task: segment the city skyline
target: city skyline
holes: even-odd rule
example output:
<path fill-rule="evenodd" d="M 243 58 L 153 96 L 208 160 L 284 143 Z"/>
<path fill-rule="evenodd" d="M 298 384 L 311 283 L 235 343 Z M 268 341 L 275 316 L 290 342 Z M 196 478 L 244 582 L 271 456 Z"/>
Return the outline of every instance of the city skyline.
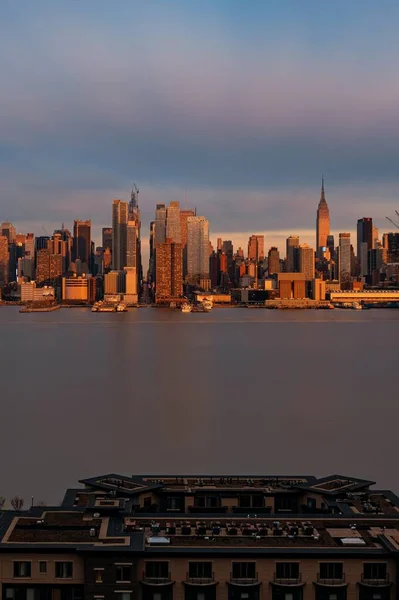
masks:
<path fill-rule="evenodd" d="M 261 232 L 288 230 L 303 237 L 314 224 L 313 202 L 321 172 L 325 172 L 329 200 L 334 206 L 333 232 L 345 231 L 359 217 L 356 204 L 380 226 L 385 216 L 393 213 L 399 193 L 396 157 L 399 133 L 396 121 L 398 94 L 395 83 L 395 68 L 399 44 L 394 26 L 399 8 L 393 1 L 384 1 L 384 11 L 369 2 L 339 2 L 321 9 L 318 3 L 307 0 L 306 11 L 294 4 L 252 2 L 252 10 L 236 2 L 200 3 L 170 2 L 167 7 L 138 2 L 115 1 L 112 6 L 87 0 L 84 7 L 62 0 L 56 4 L 41 0 L 33 6 L 26 1 L 18 4 L 3 2 L 0 8 L 0 48 L 11 59 L 0 66 L 0 72 L 8 83 L 0 92 L 0 124 L 2 132 L 0 213 L 26 231 L 59 228 L 61 221 L 94 218 L 93 238 L 100 239 L 95 227 L 108 223 L 108 200 L 122 196 L 134 178 L 140 181 L 143 223 L 150 221 L 155 203 L 186 199 L 212 222 L 212 231 L 227 239 L 236 232 L 257 233 L 259 213 L 266 217 Z"/>

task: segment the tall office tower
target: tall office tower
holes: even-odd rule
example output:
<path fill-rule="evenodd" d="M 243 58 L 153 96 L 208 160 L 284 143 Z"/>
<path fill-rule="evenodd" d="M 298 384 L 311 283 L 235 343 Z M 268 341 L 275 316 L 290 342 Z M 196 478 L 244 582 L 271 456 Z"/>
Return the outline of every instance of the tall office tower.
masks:
<path fill-rule="evenodd" d="M 330 234 L 330 220 L 329 209 L 325 198 L 324 183 L 324 178 L 322 178 L 321 196 L 318 207 L 317 211 L 316 230 L 316 254 L 319 259 L 322 259 L 326 248 L 327 248 L 327 239 Z"/>
<path fill-rule="evenodd" d="M 244 251 L 242 247 L 239 247 L 237 250 L 236 256 L 240 258 L 244 258 Z"/>
<path fill-rule="evenodd" d="M 165 243 L 166 239 L 166 206 L 163 204 L 156 204 L 155 223 L 155 228 L 154 245 L 154 249 L 160 244 Z"/>
<path fill-rule="evenodd" d="M 75 220 L 74 223 L 73 259 L 75 262 L 78 258 L 82 263 L 86 263 L 90 268 L 91 262 L 91 220 Z"/>
<path fill-rule="evenodd" d="M 128 217 L 129 227 L 135 227 L 135 238 L 136 242 L 135 259 L 134 259 L 137 277 L 137 289 L 141 288 L 143 276 L 142 270 L 141 247 L 141 215 L 138 200 L 139 191 L 136 185 L 133 183 L 131 194 L 131 199 L 129 203 Z M 132 273 L 129 274 L 129 281 L 132 277 Z"/>
<path fill-rule="evenodd" d="M 47 249 L 47 245 L 50 238 L 49 236 L 37 236 L 35 239 L 35 248 L 36 252 L 37 252 L 42 249 Z"/>
<path fill-rule="evenodd" d="M 123 270 L 124 266 L 126 266 L 127 242 L 127 233 L 128 211 L 129 207 L 127 202 L 123 202 L 118 199 L 114 199 L 112 205 L 112 269 L 118 271 Z"/>
<path fill-rule="evenodd" d="M 248 260 L 254 260 L 258 262 L 263 260 L 265 255 L 264 252 L 264 235 L 253 235 L 249 237 L 248 246 Z"/>
<path fill-rule="evenodd" d="M 222 251 L 223 245 L 223 243 L 222 238 L 217 238 L 217 251 Z"/>
<path fill-rule="evenodd" d="M 335 246 L 334 235 L 332 235 L 330 234 L 327 238 L 327 248 L 329 251 L 331 260 L 332 259 L 334 259 L 335 253 Z"/>
<path fill-rule="evenodd" d="M 15 242 L 16 240 L 16 230 L 12 223 L 8 222 L 2 222 L 0 226 L 0 236 L 4 236 L 8 238 L 8 243 L 11 244 Z"/>
<path fill-rule="evenodd" d="M 180 210 L 181 239 L 183 251 L 183 278 L 184 280 L 188 272 L 187 244 L 188 228 L 188 217 L 196 217 L 196 210 L 190 209 Z M 209 251 L 209 256 L 211 253 Z"/>
<path fill-rule="evenodd" d="M 277 247 L 271 247 L 268 253 L 268 271 L 269 275 L 275 274 L 280 272 L 280 260 L 279 251 Z"/>
<path fill-rule="evenodd" d="M 231 240 L 224 240 L 222 244 L 222 250 L 225 255 L 226 255 L 227 259 L 227 271 L 231 281 L 233 282 L 234 280 L 233 251 L 233 244 Z"/>
<path fill-rule="evenodd" d="M 357 221 L 357 256 L 360 266 L 360 273 L 363 277 L 368 274 L 368 251 L 374 247 L 373 240 L 373 223 L 371 218 L 362 218 Z"/>
<path fill-rule="evenodd" d="M 18 259 L 17 271 L 18 283 L 21 279 L 26 278 L 30 280 L 34 280 L 35 264 L 35 259 L 27 255 L 19 258 Z"/>
<path fill-rule="evenodd" d="M 205 217 L 197 216 L 189 216 L 187 219 L 187 275 L 191 278 L 209 278 L 209 222 Z"/>
<path fill-rule="evenodd" d="M 68 251 L 67 242 L 63 239 L 61 233 L 54 233 L 52 237 L 48 242 L 47 248 L 51 254 L 56 254 L 61 255 L 62 259 L 62 272 L 65 273 L 68 269 L 69 266 L 68 261 Z"/>
<path fill-rule="evenodd" d="M 24 246 L 24 252 L 25 256 L 27 256 L 33 259 L 35 258 L 35 238 L 34 233 L 27 233 L 26 236 Z"/>
<path fill-rule="evenodd" d="M 138 229 L 135 221 L 128 220 L 127 224 L 126 233 L 126 257 L 124 267 L 133 267 L 137 269 L 137 243 Z"/>
<path fill-rule="evenodd" d="M 350 285 L 351 277 L 351 250 L 350 233 L 340 233 L 339 236 L 338 259 L 338 276 L 341 288 L 342 289 L 349 289 Z"/>
<path fill-rule="evenodd" d="M 181 243 L 174 243 L 168 238 L 165 243 L 159 245 L 156 250 L 156 301 L 158 302 L 172 298 L 177 298 L 182 296 L 183 288 L 182 257 L 182 247 Z"/>
<path fill-rule="evenodd" d="M 73 250 L 73 238 L 71 232 L 65 228 L 63 222 L 61 228 L 62 229 L 55 230 L 53 235 L 58 234 L 62 237 L 61 238 L 66 244 L 66 254 L 65 258 L 66 270 L 68 270 L 72 260 Z"/>
<path fill-rule="evenodd" d="M 299 272 L 299 236 L 289 236 L 286 241 L 286 271 L 291 273 L 294 272 Z"/>
<path fill-rule="evenodd" d="M 315 254 L 314 249 L 310 247 L 306 244 L 299 245 L 299 268 L 300 272 L 304 274 L 306 280 L 313 280 L 315 276 Z"/>
<path fill-rule="evenodd" d="M 102 229 L 102 246 L 104 250 L 108 247 L 112 252 L 112 227 L 106 227 Z"/>
<path fill-rule="evenodd" d="M 359 273 L 361 277 L 363 277 L 367 276 L 368 272 L 368 254 L 369 250 L 367 242 L 360 242 L 360 248 L 358 244 L 358 255 L 357 257 L 359 265 Z"/>
<path fill-rule="evenodd" d="M 178 201 L 174 201 L 167 207 L 166 216 L 166 238 L 176 243 L 181 243 L 181 231 L 180 208 L 180 204 Z"/>
<path fill-rule="evenodd" d="M 8 283 L 9 271 L 9 246 L 8 237 L 0 234 L 0 287 Z"/>
<path fill-rule="evenodd" d="M 369 250 L 373 248 L 373 223 L 371 218 L 362 218 L 357 221 L 357 253 L 358 259 L 360 256 L 360 247 L 361 243 L 367 243 L 368 249 Z"/>
<path fill-rule="evenodd" d="M 216 252 L 213 252 L 211 256 L 209 258 L 209 269 L 210 273 L 211 285 L 212 289 L 217 287 L 219 283 L 218 276 L 218 256 Z"/>
<path fill-rule="evenodd" d="M 390 232 L 383 235 L 383 246 L 387 251 L 387 259 L 388 263 L 399 263 L 399 232 Z"/>
<path fill-rule="evenodd" d="M 39 284 L 50 285 L 54 285 L 61 282 L 62 270 L 62 254 L 53 254 L 47 249 L 42 249 L 37 252 L 36 281 Z"/>

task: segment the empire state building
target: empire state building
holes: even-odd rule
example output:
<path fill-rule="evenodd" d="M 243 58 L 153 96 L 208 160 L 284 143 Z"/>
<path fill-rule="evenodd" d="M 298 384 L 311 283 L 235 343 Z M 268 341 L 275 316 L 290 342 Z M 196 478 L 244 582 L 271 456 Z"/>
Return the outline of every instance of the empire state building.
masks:
<path fill-rule="evenodd" d="M 322 178 L 321 196 L 318 207 L 317 211 L 316 232 L 316 253 L 318 258 L 323 258 L 324 253 L 327 246 L 327 238 L 330 234 L 330 220 L 329 209 L 325 198 L 324 183 L 324 178 Z"/>

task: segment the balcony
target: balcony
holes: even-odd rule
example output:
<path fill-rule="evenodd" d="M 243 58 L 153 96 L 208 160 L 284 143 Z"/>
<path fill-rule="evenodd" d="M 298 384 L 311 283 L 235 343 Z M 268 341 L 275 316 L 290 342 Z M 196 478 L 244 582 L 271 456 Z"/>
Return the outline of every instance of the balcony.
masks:
<path fill-rule="evenodd" d="M 345 574 L 343 573 L 341 577 L 333 577 L 329 578 L 321 577 L 319 572 L 317 575 L 317 583 L 321 585 L 328 586 L 342 586 L 346 584 Z"/>
<path fill-rule="evenodd" d="M 368 586 L 375 587 L 385 587 L 390 585 L 390 579 L 389 574 L 386 574 L 385 577 L 381 578 L 367 577 L 363 574 L 361 576 L 361 583 Z"/>
<path fill-rule="evenodd" d="M 193 585 L 211 585 L 215 583 L 215 579 L 213 571 L 210 577 L 202 576 L 191 576 L 188 572 L 186 575 L 186 583 Z"/>
<path fill-rule="evenodd" d="M 171 583 L 172 583 L 171 577 L 171 573 L 169 572 L 163 576 L 158 575 L 150 576 L 144 571 L 143 573 L 143 577 L 142 582 L 148 585 L 167 585 Z"/>
<path fill-rule="evenodd" d="M 246 585 L 250 586 L 252 585 L 256 585 L 259 583 L 258 574 L 256 572 L 254 577 L 235 577 L 231 572 L 230 577 L 230 582 L 231 584 L 240 585 Z"/>
<path fill-rule="evenodd" d="M 297 586 L 302 584 L 302 578 L 301 574 L 297 574 L 299 575 L 295 577 L 294 576 L 290 577 L 280 578 L 276 576 L 276 573 L 274 573 L 274 583 L 278 585 L 288 586 L 292 585 L 293 586 Z"/>

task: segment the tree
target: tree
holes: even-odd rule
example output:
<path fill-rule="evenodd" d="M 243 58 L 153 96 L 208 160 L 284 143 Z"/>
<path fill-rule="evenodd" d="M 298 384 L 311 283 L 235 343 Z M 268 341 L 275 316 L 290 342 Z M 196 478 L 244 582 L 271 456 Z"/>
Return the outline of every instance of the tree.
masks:
<path fill-rule="evenodd" d="M 21 511 L 24 505 L 24 501 L 22 497 L 15 495 L 11 500 L 11 505 L 15 511 Z"/>

